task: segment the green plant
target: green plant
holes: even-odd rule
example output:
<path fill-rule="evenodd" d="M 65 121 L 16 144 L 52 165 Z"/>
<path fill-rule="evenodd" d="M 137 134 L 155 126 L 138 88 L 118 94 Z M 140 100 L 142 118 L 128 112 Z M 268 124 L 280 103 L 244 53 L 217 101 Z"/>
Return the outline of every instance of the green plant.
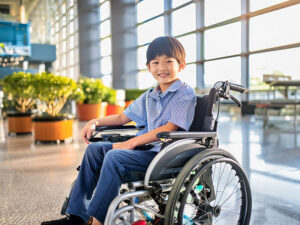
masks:
<path fill-rule="evenodd" d="M 16 72 L 11 75 L 7 76 L 2 80 L 1 81 L 1 85 L 3 88 L 4 95 L 6 96 L 7 100 L 11 102 L 11 106 L 12 104 L 16 109 L 18 111 L 22 113 L 25 113 L 32 109 L 35 103 L 35 95 L 36 93 L 34 83 L 35 76 L 33 74 L 29 73 L 22 72 L 20 71 L 21 72 Z"/>
<path fill-rule="evenodd" d="M 108 89 L 105 85 L 104 86 L 101 79 L 98 79 L 83 77 L 78 80 L 77 85 L 78 83 L 79 90 L 76 95 L 77 95 L 76 100 L 81 104 L 94 104 L 102 102 L 106 95 L 107 95 Z"/>
<path fill-rule="evenodd" d="M 147 89 L 126 89 L 125 92 L 125 101 L 129 101 L 137 99 L 140 95 L 147 91 Z"/>
<path fill-rule="evenodd" d="M 117 105 L 117 92 L 116 90 L 112 88 L 108 88 L 107 94 L 106 95 L 103 101 L 104 101 L 111 105 Z"/>
<path fill-rule="evenodd" d="M 65 104 L 68 98 L 74 98 L 77 89 L 77 85 L 75 81 L 70 78 L 56 75 L 49 73 L 45 73 L 37 74 L 35 76 L 37 95 L 38 99 L 44 104 L 46 113 L 52 117 L 57 116 L 62 108 Z"/>

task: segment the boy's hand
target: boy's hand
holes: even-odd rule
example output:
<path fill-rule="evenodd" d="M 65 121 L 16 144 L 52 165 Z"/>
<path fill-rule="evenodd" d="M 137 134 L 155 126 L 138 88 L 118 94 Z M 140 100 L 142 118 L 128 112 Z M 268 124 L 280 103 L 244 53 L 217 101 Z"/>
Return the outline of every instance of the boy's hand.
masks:
<path fill-rule="evenodd" d="M 95 120 L 90 120 L 84 127 L 81 132 L 81 137 L 87 145 L 88 143 L 89 145 L 89 140 L 92 134 L 95 130 Z"/>
<path fill-rule="evenodd" d="M 124 142 L 120 142 L 113 144 L 112 150 L 113 149 L 120 149 L 133 150 L 135 147 L 136 146 L 132 143 L 133 142 L 129 140 Z"/>

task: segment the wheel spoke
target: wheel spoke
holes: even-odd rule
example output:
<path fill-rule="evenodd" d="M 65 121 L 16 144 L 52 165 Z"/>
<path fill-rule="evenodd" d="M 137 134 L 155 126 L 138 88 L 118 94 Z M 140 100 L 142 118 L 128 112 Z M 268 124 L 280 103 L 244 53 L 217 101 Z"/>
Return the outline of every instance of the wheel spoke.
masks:
<path fill-rule="evenodd" d="M 226 181 L 226 183 L 222 193 L 219 199 L 219 200 L 216 205 L 218 205 L 220 201 L 221 200 L 226 188 L 230 182 L 228 182 L 229 179 L 231 175 L 232 169 L 231 169 L 228 177 Z"/>
<path fill-rule="evenodd" d="M 224 171 L 226 164 L 225 162 L 224 167 L 224 168 L 223 168 L 221 176 L 220 176 L 219 177 L 217 187 L 216 196 L 216 200 L 217 198 L 218 190 L 220 181 L 222 176 L 223 176 Z M 221 166 L 222 166 L 220 162 L 220 168 L 221 170 Z M 221 172 L 220 170 L 219 175 L 220 175 Z M 216 206 L 215 204 L 214 206 Z"/>

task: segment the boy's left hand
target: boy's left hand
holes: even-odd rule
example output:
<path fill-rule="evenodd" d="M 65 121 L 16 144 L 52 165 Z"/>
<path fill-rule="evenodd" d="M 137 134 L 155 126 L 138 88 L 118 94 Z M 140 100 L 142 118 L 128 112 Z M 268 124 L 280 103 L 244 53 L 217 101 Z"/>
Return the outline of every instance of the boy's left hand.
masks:
<path fill-rule="evenodd" d="M 114 144 L 113 145 L 112 149 L 119 149 L 132 150 L 136 147 L 135 146 L 131 141 L 127 141 L 123 142 L 119 142 Z"/>

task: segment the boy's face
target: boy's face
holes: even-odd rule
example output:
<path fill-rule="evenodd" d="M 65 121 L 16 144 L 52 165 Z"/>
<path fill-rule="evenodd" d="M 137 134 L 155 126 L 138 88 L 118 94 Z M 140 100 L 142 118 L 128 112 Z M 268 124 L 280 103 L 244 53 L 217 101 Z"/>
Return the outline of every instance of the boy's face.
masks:
<path fill-rule="evenodd" d="M 158 82 L 161 88 L 164 88 L 164 90 L 170 86 L 174 81 L 178 79 L 177 75 L 185 66 L 185 64 L 181 65 L 178 62 L 175 58 L 170 57 L 166 55 L 160 55 L 162 56 L 158 56 L 152 60 L 150 62 L 147 66 L 149 71 L 151 72 L 153 76 Z"/>

